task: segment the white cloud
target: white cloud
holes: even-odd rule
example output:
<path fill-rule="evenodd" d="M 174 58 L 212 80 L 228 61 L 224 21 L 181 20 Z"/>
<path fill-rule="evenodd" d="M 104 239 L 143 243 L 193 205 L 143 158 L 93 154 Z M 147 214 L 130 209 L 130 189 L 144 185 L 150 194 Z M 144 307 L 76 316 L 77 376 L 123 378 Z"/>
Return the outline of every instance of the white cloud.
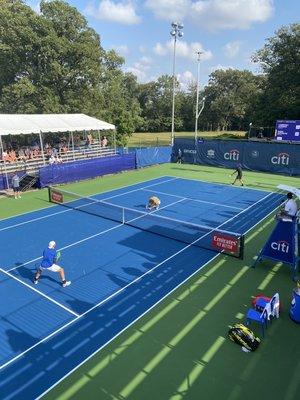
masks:
<path fill-rule="evenodd" d="M 131 73 L 136 76 L 138 81 L 141 83 L 143 83 L 147 81 L 147 76 L 146 72 L 141 69 L 137 68 L 133 66 L 131 67 L 127 67 L 125 68 L 125 72 L 127 72 Z"/>
<path fill-rule="evenodd" d="M 237 56 L 240 50 L 241 44 L 241 42 L 239 41 L 235 41 L 233 42 L 229 42 L 222 48 L 224 53 L 226 57 L 231 58 L 233 58 Z"/>
<path fill-rule="evenodd" d="M 150 57 L 144 56 L 143 56 L 136 62 L 132 64 L 134 65 L 125 68 L 125 71 L 133 73 L 137 78 L 139 82 L 146 82 L 150 80 L 148 76 L 149 71 L 150 73 L 150 68 L 152 63 L 152 59 Z"/>
<path fill-rule="evenodd" d="M 129 53 L 129 49 L 127 45 L 112 45 L 111 47 L 119 54 L 123 56 L 128 55 Z"/>
<path fill-rule="evenodd" d="M 106 20 L 110 21 L 124 24 L 129 25 L 138 24 L 141 20 L 139 16 L 136 14 L 136 10 L 134 4 L 130 0 L 126 1 L 101 0 L 96 7 L 94 2 L 90 2 L 85 9 L 86 14 L 100 20 Z"/>
<path fill-rule="evenodd" d="M 160 56 L 166 55 L 168 53 L 168 49 L 163 45 L 161 43 L 157 43 L 153 49 L 154 53 Z"/>
<path fill-rule="evenodd" d="M 220 64 L 210 67 L 210 72 L 213 72 L 217 70 L 221 70 L 225 71 L 231 69 L 235 69 L 234 67 L 230 66 L 226 66 Z"/>
<path fill-rule="evenodd" d="M 148 0 L 145 2 L 145 6 L 152 11 L 157 18 L 161 19 L 165 19 L 169 21 L 180 19 L 183 19 L 188 12 L 191 1 L 189 0 Z"/>
<path fill-rule="evenodd" d="M 272 16 L 274 11 L 274 0 L 184 0 L 147 0 L 145 4 L 154 14 L 158 18 L 170 21 L 179 19 L 181 23 L 185 18 L 197 26 L 211 31 L 215 31 L 225 29 L 248 29 L 253 23 L 260 22 L 264 22 Z"/>
<path fill-rule="evenodd" d="M 181 74 L 177 74 L 177 78 L 179 82 L 181 89 L 185 91 L 188 89 L 189 85 L 196 82 L 196 80 L 192 72 L 188 70 L 186 70 Z"/>
<path fill-rule="evenodd" d="M 177 42 L 176 49 L 176 56 L 182 58 L 192 60 L 197 60 L 197 52 L 202 52 L 201 57 L 201 61 L 206 61 L 212 58 L 212 52 L 209 50 L 204 50 L 202 44 L 198 42 L 187 43 L 187 42 L 181 40 Z M 160 56 L 163 56 L 167 54 L 173 53 L 174 42 L 171 38 L 171 40 L 165 43 L 166 44 L 157 43 L 153 49 L 154 53 Z"/>
<path fill-rule="evenodd" d="M 208 1 L 200 1 L 192 2 L 190 17 L 195 24 L 202 26 L 209 30 L 214 31 L 222 29 L 246 29 L 250 28 L 251 24 L 255 22 L 264 22 L 272 16 L 273 12 L 273 0 L 210 0 Z"/>
<path fill-rule="evenodd" d="M 38 1 L 31 0 L 27 0 L 26 3 L 30 8 L 38 14 L 40 14 L 40 2 Z"/>

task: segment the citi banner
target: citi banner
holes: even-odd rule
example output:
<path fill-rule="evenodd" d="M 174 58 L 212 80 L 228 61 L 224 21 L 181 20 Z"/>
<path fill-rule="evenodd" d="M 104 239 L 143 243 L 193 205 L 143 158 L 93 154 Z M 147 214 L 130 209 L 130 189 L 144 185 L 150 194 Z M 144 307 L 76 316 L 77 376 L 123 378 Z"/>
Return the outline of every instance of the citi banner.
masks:
<path fill-rule="evenodd" d="M 176 161 L 176 156 L 178 153 L 178 149 L 181 149 L 183 157 L 183 162 L 187 163 L 208 165 L 231 168 L 235 168 L 237 164 L 241 164 L 244 169 L 269 172 L 280 173 L 291 175 L 300 175 L 300 145 L 293 144 L 273 143 L 252 142 L 244 141 L 231 141 L 211 140 L 196 142 L 192 139 L 183 139 L 177 138 L 174 143 L 172 161 Z"/>
<path fill-rule="evenodd" d="M 291 264 L 293 265 L 295 260 L 295 231 L 293 222 L 285 221 L 278 221 L 276 226 L 268 240 L 260 256 L 280 261 L 284 263 Z"/>

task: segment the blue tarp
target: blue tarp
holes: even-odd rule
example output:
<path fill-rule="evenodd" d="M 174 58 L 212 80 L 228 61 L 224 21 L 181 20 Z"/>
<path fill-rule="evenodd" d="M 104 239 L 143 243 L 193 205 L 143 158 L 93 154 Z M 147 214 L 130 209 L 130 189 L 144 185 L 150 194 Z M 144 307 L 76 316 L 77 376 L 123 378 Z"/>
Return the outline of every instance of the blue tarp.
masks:
<path fill-rule="evenodd" d="M 7 180 L 8 179 L 9 186 L 11 187 L 12 185 L 12 178 L 15 174 L 15 172 L 8 173 L 7 175 L 7 179 L 6 179 L 6 174 L 2 171 L 2 172 L 0 176 L 0 190 L 4 190 L 7 189 Z M 21 170 L 23 171 L 18 171 L 17 174 L 20 178 L 27 173 L 26 172 L 25 170 Z"/>
<path fill-rule="evenodd" d="M 40 187 L 61 183 L 64 183 L 76 181 L 119 172 L 136 168 L 136 161 L 134 153 L 101 158 L 87 159 L 79 161 L 50 165 L 40 168 L 39 174 L 40 178 Z"/>
<path fill-rule="evenodd" d="M 300 145 L 294 144 L 242 141 L 229 141 L 214 140 L 200 141 L 196 142 L 192 139 L 181 139 L 179 138 L 175 140 L 172 155 L 172 161 L 176 161 L 179 147 L 182 151 L 183 157 L 183 162 L 187 163 L 200 164 L 231 168 L 235 168 L 239 162 L 244 168 L 249 170 L 288 174 L 289 175 L 300 175 Z"/>
<path fill-rule="evenodd" d="M 171 160 L 171 147 L 168 146 L 164 147 L 138 148 L 129 148 L 125 150 L 119 147 L 118 151 L 119 155 L 109 157 L 88 159 L 58 164 L 48 165 L 40 168 L 39 173 L 39 186 L 44 187 L 51 184 L 64 183 L 87 179 L 108 174 L 116 173 L 121 171 L 144 167 L 151 165 L 170 162 Z M 6 180 L 4 172 L 0 176 L 0 190 L 6 188 Z M 9 179 L 9 184 L 13 174 L 10 174 Z"/>
<path fill-rule="evenodd" d="M 170 162 L 171 158 L 171 147 L 167 146 L 163 147 L 152 147 L 148 148 L 136 149 L 136 160 L 137 168 L 143 167 L 155 164 L 166 163 Z"/>

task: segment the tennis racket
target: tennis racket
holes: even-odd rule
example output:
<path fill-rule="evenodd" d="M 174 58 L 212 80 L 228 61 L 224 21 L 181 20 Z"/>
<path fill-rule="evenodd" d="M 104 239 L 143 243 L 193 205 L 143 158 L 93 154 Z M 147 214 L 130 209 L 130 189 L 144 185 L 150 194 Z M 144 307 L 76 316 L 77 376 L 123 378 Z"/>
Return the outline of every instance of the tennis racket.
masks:
<path fill-rule="evenodd" d="M 58 261 L 61 257 L 61 253 L 59 250 L 56 254 L 56 261 Z"/>

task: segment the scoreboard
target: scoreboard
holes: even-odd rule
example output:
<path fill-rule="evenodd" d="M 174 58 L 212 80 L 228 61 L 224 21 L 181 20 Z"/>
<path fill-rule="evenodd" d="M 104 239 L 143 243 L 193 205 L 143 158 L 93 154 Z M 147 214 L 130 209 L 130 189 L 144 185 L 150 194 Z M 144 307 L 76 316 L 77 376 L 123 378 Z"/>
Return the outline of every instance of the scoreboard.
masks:
<path fill-rule="evenodd" d="M 276 122 L 275 137 L 277 141 L 288 141 L 299 142 L 300 144 L 300 120 L 279 120 Z"/>

